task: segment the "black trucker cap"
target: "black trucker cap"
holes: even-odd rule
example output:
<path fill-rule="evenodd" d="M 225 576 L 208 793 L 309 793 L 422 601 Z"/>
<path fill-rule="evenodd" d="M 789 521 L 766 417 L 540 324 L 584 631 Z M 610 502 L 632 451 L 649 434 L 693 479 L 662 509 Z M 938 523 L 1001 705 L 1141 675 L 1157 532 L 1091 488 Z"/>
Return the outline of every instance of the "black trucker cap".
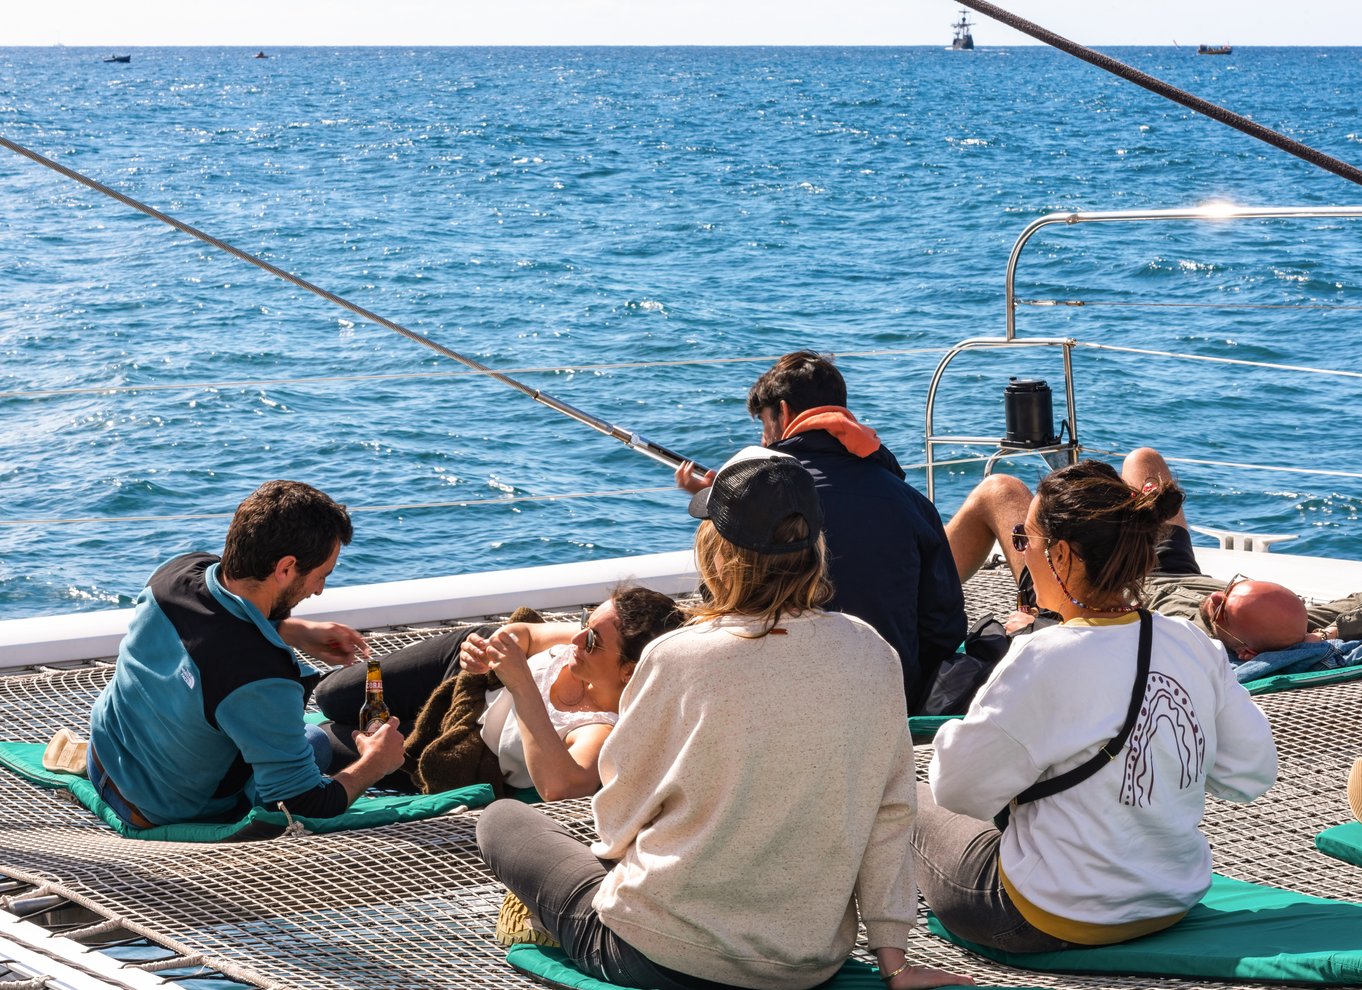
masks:
<path fill-rule="evenodd" d="M 793 456 L 758 446 L 750 446 L 738 452 L 718 470 L 713 485 L 693 495 L 688 513 L 696 519 L 710 519 L 721 536 L 737 546 L 767 554 L 781 554 L 797 552 L 814 546 L 822 527 L 821 506 L 812 476 Z M 776 528 L 791 515 L 800 515 L 808 525 L 809 537 L 793 542 L 777 541 Z"/>

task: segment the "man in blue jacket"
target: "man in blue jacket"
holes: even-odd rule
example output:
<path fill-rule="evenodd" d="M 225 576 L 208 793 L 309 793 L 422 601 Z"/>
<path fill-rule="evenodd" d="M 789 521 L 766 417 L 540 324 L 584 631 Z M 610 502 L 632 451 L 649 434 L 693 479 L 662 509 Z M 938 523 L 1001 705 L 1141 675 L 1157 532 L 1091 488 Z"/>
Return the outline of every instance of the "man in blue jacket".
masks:
<path fill-rule="evenodd" d="M 368 650 L 362 636 L 345 625 L 290 618 L 292 607 L 322 590 L 353 530 L 346 509 L 315 488 L 296 482 L 272 480 L 241 502 L 229 527 L 222 558 L 197 552 L 174 558 L 155 572 L 139 597 L 129 631 L 122 642 L 113 679 L 97 699 L 92 712 L 88 766 L 91 781 L 111 808 L 128 824 L 141 828 L 177 822 L 235 820 L 253 805 L 287 808 L 291 815 L 322 818 L 341 814 L 358 795 L 403 763 L 403 739 L 394 720 L 356 741 L 361 758 L 328 778 L 330 751 L 321 732 L 304 724 L 304 705 L 319 676 L 296 657 L 291 646 L 333 663 L 349 663 Z"/>
<path fill-rule="evenodd" d="M 762 445 L 795 456 L 814 477 L 823 510 L 829 572 L 836 593 L 828 608 L 856 616 L 871 624 L 898 653 L 902 666 L 909 714 L 918 712 L 942 661 L 953 654 L 965 636 L 966 622 L 961 585 L 939 514 L 931 502 L 906 482 L 903 470 L 872 429 L 860 424 L 848 409 L 846 383 L 832 361 L 811 351 L 799 351 L 781 357 L 749 390 L 747 411 L 762 423 Z M 712 476 L 697 480 L 688 461 L 677 470 L 677 485 L 694 493 L 712 482 Z"/>

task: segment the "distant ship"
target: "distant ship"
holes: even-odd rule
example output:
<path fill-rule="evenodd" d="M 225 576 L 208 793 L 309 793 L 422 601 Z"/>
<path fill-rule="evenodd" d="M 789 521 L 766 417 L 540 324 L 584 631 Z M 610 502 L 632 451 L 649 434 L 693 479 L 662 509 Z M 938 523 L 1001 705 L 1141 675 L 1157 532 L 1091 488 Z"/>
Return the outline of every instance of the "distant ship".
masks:
<path fill-rule="evenodd" d="M 973 22 L 968 21 L 967 17 L 968 9 L 962 8 L 960 12 L 960 20 L 952 25 L 955 33 L 951 48 L 955 50 L 974 50 L 974 42 L 969 29 L 973 26 Z"/>
<path fill-rule="evenodd" d="M 102 60 L 106 63 L 130 63 L 131 57 L 130 55 L 114 55 Z"/>
<path fill-rule="evenodd" d="M 1232 45 L 1222 45 L 1210 46 L 1202 44 L 1198 46 L 1197 54 L 1202 55 L 1227 55 L 1232 53 L 1233 49 Z"/>

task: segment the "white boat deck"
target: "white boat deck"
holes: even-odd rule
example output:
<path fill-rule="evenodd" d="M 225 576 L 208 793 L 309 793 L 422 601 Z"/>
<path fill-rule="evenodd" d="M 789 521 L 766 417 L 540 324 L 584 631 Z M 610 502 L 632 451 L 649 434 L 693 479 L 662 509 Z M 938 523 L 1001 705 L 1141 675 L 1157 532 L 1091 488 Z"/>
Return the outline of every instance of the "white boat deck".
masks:
<path fill-rule="evenodd" d="M 294 613 L 312 619 L 341 621 L 361 630 L 462 620 L 509 613 L 521 604 L 545 611 L 604 601 L 615 586 L 625 581 L 639 583 L 673 596 L 693 591 L 698 580 L 690 550 L 654 554 L 568 564 L 475 573 L 329 589 L 320 596 L 304 601 Z M 114 657 L 133 614 L 133 608 L 0 621 L 0 670 Z"/>
<path fill-rule="evenodd" d="M 563 609 L 604 600 L 615 586 L 624 581 L 637 582 L 674 596 L 695 590 L 698 579 L 691 550 L 568 564 L 475 573 L 331 589 L 301 604 L 295 613 L 309 618 L 341 621 L 361 630 L 478 619 L 508 613 L 521 604 L 543 610 Z M 0 621 L 0 670 L 114 657 L 132 616 L 132 608 Z M 1197 547 L 1195 552 L 1203 573 L 1228 580 L 1239 572 L 1256 579 L 1277 581 L 1310 600 L 1327 601 L 1362 589 L 1362 561 Z"/>

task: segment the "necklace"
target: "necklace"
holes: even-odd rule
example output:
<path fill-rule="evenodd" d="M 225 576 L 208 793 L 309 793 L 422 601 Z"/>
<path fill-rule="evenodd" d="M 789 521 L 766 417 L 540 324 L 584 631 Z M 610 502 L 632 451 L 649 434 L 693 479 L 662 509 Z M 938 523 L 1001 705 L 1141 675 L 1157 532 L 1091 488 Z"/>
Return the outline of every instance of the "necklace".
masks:
<path fill-rule="evenodd" d="M 1127 604 L 1101 609 L 1088 605 L 1079 600 L 1070 593 L 1062 578 L 1058 574 L 1050 555 L 1049 548 L 1045 547 L 1044 556 L 1050 569 L 1062 592 L 1071 603 L 1085 611 L 1098 612 L 1112 612 L 1121 614 L 1135 611 L 1140 607 L 1136 604 Z"/>

